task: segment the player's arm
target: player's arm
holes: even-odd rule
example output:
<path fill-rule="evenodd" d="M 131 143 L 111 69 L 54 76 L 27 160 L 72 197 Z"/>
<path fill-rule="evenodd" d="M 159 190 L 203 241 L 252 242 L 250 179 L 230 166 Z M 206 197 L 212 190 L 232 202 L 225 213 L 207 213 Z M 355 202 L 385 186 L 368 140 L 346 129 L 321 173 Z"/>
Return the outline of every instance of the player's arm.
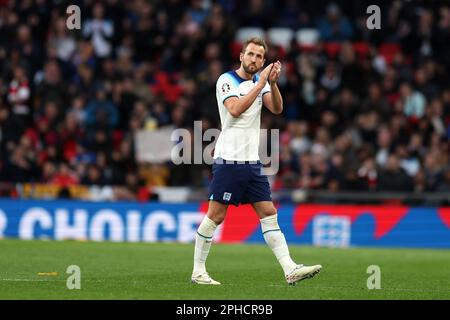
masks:
<path fill-rule="evenodd" d="M 241 98 L 235 97 L 237 96 L 232 96 L 228 98 L 224 101 L 224 105 L 228 110 L 231 115 L 236 118 L 238 117 L 249 108 L 266 85 L 267 80 L 272 64 L 270 64 L 261 72 L 260 77 L 257 84 L 250 90 L 248 94 L 247 94 Z"/>
<path fill-rule="evenodd" d="M 263 103 L 272 113 L 276 114 L 280 114 L 283 110 L 283 102 L 282 97 L 276 82 L 278 80 L 281 73 L 281 64 L 278 60 L 274 65 L 273 69 L 270 73 L 269 78 L 270 88 L 270 92 L 267 91 L 268 94 L 263 93 Z"/>

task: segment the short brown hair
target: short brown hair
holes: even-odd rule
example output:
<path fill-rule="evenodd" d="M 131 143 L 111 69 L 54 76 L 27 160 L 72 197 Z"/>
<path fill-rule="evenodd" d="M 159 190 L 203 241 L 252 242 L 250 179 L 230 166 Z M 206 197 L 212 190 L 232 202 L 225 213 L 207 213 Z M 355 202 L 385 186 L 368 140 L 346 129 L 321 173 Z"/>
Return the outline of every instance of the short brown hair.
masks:
<path fill-rule="evenodd" d="M 263 38 L 253 37 L 245 41 L 242 48 L 242 52 L 244 53 L 248 45 L 251 43 L 261 46 L 264 48 L 265 54 L 267 51 L 267 45 Z"/>

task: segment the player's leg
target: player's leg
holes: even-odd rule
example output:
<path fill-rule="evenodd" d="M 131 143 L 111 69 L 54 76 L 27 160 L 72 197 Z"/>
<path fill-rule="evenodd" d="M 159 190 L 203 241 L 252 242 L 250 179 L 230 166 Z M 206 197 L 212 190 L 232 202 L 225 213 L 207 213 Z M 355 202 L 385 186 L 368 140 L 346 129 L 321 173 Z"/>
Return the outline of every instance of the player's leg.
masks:
<path fill-rule="evenodd" d="M 252 205 L 260 220 L 263 236 L 267 244 L 272 250 L 280 264 L 285 274 L 289 274 L 298 265 L 291 259 L 285 238 L 278 224 L 277 217 L 277 211 L 272 201 L 270 186 L 267 176 L 262 174 L 262 165 L 259 163 L 252 166 L 252 177 L 245 194 L 246 197 Z"/>
<path fill-rule="evenodd" d="M 284 272 L 286 280 L 289 284 L 293 284 L 304 279 L 310 278 L 319 273 L 321 269 L 321 265 L 308 266 L 298 265 L 291 259 L 287 243 L 284 235 L 282 232 L 277 220 L 278 215 L 276 209 L 271 201 L 262 201 L 253 203 L 251 203 L 259 218 L 260 218 L 261 226 L 264 238 L 267 244 L 272 250 L 280 264 Z"/>
<path fill-rule="evenodd" d="M 262 173 L 262 163 L 252 165 L 252 172 L 251 179 L 246 190 L 245 197 L 249 200 L 260 219 L 263 235 L 267 245 L 271 248 L 283 269 L 287 282 L 294 285 L 296 282 L 313 276 L 320 271 L 321 267 L 320 265 L 309 267 L 298 265 L 291 259 L 286 240 L 278 224 L 277 215 L 277 211 L 272 201 L 270 187 L 267 176 Z"/>
<path fill-rule="evenodd" d="M 195 240 L 194 263 L 194 268 L 191 280 L 196 283 L 209 284 L 220 284 L 216 281 L 212 280 L 206 271 L 205 263 L 212 243 L 213 234 L 217 227 L 225 218 L 227 208 L 229 204 L 238 205 L 245 189 L 249 175 L 248 167 L 241 165 L 224 163 L 219 159 L 213 165 L 212 169 L 213 177 L 210 187 L 209 200 L 209 206 L 207 214 L 201 223 L 198 229 Z"/>
<path fill-rule="evenodd" d="M 297 265 L 291 258 L 285 237 L 281 230 L 277 220 L 278 215 L 276 209 L 271 201 L 260 201 L 252 204 L 252 205 L 260 220 L 263 236 L 267 244 L 272 250 L 280 264 L 285 274 L 289 274 Z"/>
<path fill-rule="evenodd" d="M 208 211 L 198 228 L 195 238 L 194 261 L 194 265 L 191 279 L 193 283 L 206 284 L 221 284 L 213 279 L 206 273 L 206 262 L 211 246 L 214 233 L 217 227 L 224 219 L 228 205 L 216 201 L 210 200 Z"/>

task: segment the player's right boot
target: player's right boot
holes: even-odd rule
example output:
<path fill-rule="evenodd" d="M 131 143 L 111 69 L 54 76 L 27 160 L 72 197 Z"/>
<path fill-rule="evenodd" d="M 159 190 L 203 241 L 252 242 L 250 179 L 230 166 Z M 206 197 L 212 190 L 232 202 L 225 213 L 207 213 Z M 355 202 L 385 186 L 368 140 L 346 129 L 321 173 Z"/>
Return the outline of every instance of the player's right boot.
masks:
<path fill-rule="evenodd" d="M 302 264 L 295 266 L 294 270 L 285 276 L 287 281 L 289 285 L 296 285 L 296 283 L 305 279 L 311 278 L 313 277 L 321 271 L 322 265 L 304 266 Z"/>
<path fill-rule="evenodd" d="M 221 283 L 211 278 L 207 272 L 204 273 L 199 275 L 194 276 L 193 274 L 190 281 L 195 284 L 212 285 L 220 285 Z"/>

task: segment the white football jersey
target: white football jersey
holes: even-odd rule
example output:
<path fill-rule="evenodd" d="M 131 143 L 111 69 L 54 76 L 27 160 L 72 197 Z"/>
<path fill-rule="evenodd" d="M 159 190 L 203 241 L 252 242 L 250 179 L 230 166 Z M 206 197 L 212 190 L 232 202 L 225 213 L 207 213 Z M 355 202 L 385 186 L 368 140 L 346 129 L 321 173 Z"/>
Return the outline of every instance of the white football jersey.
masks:
<path fill-rule="evenodd" d="M 270 92 L 270 86 L 268 82 L 250 107 L 238 117 L 235 119 L 224 105 L 225 100 L 233 96 L 240 98 L 246 95 L 255 85 L 259 78 L 256 74 L 251 81 L 243 79 L 234 71 L 230 71 L 221 75 L 217 81 L 216 86 L 216 95 L 221 122 L 221 132 L 215 146 L 214 159 L 221 158 L 225 160 L 244 161 L 254 161 L 259 160 L 259 146 L 260 130 L 261 110 L 263 103 L 262 98 L 264 94 Z"/>

